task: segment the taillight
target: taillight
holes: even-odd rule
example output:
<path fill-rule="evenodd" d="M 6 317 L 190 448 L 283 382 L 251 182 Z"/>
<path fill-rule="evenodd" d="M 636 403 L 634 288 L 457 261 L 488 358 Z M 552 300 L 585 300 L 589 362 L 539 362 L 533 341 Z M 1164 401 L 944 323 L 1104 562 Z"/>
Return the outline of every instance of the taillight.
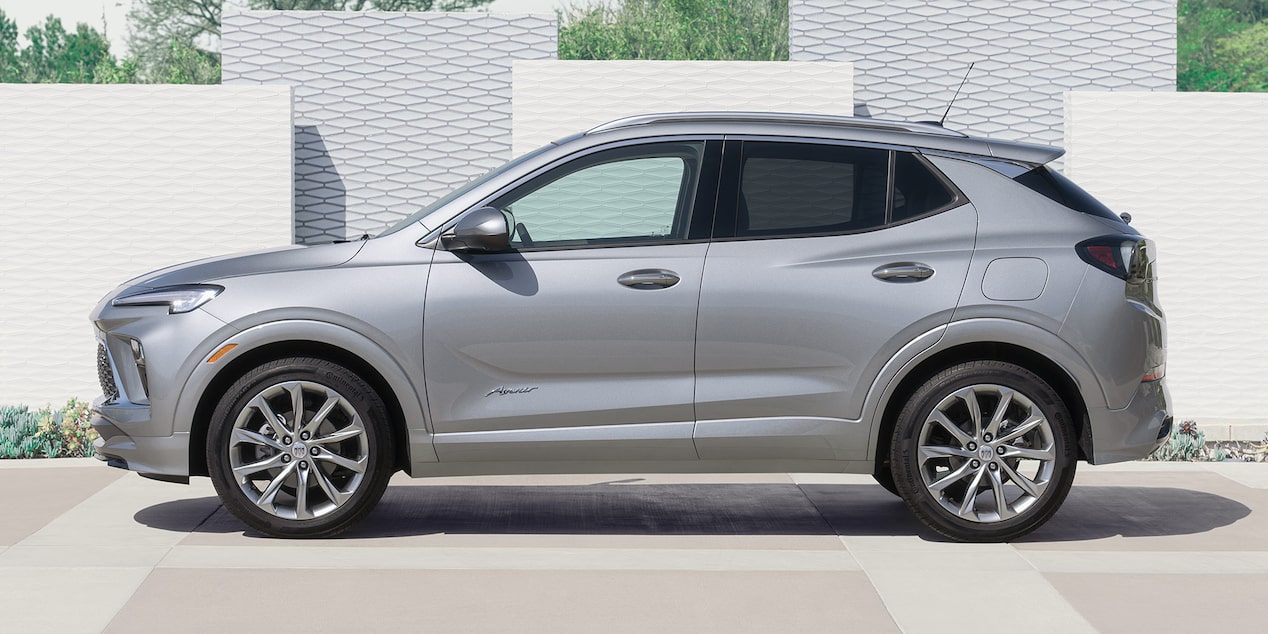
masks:
<path fill-rule="evenodd" d="M 1139 236 L 1121 235 L 1108 235 L 1084 240 L 1076 245 L 1076 250 L 1081 259 L 1093 267 L 1127 281 L 1136 281 L 1145 278 L 1148 274 L 1149 255 L 1147 251 L 1147 240 Z"/>

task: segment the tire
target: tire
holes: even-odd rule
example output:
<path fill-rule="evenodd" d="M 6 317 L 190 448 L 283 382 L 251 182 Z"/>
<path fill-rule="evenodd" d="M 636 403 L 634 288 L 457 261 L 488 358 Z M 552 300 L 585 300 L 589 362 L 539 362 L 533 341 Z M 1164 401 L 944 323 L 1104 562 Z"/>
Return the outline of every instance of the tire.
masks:
<path fill-rule="evenodd" d="M 275 537 L 326 538 L 345 531 L 368 514 L 379 501 L 395 468 L 393 440 L 383 400 L 362 378 L 338 364 L 314 358 L 294 357 L 268 362 L 247 372 L 230 387 L 217 405 L 208 430 L 206 447 L 210 477 L 225 508 L 251 528 Z M 298 430 L 294 425 L 295 399 L 298 392 L 302 413 Z"/>
<path fill-rule="evenodd" d="M 950 367 L 927 381 L 909 400 L 898 417 L 891 446 L 891 466 L 897 490 L 914 514 L 934 531 L 955 541 L 974 542 L 1010 541 L 1027 534 L 1042 525 L 1057 511 L 1069 492 L 1076 470 L 1075 428 L 1068 409 L 1053 388 L 1035 374 L 1019 366 L 999 361 L 975 361 Z"/>

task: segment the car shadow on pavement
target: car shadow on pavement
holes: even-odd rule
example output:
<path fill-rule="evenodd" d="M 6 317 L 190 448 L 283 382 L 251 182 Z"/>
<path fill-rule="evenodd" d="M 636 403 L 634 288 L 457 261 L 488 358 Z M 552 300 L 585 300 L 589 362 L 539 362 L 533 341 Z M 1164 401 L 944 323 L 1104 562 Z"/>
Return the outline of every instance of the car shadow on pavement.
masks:
<path fill-rule="evenodd" d="M 943 540 L 922 526 L 900 500 L 876 485 L 804 484 L 607 484 L 573 486 L 425 485 L 390 487 L 374 513 L 340 539 L 366 539 L 436 534 L 709 535 L 916 535 L 929 540 Z M 1028 542 L 1076 541 L 1118 536 L 1133 537 L 1202 533 L 1249 518 L 1252 510 L 1238 501 L 1207 492 L 1165 487 L 1075 486 L 1061 510 L 1044 526 L 1024 540 Z M 260 538 L 221 508 L 213 497 L 164 502 L 141 510 L 133 516 L 138 523 L 162 530 L 203 533 L 237 533 Z"/>

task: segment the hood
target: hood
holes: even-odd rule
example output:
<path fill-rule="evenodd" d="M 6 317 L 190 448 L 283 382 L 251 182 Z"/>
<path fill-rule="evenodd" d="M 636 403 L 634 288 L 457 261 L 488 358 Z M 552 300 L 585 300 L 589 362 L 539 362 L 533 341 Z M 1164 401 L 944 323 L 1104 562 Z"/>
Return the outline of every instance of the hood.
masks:
<path fill-rule="evenodd" d="M 359 240 L 350 242 L 305 246 L 292 246 L 209 258 L 176 265 L 148 273 L 125 283 L 124 287 L 142 286 L 151 288 L 165 286 L 203 283 L 218 279 L 258 274 L 331 267 L 340 265 L 352 259 L 367 242 Z"/>

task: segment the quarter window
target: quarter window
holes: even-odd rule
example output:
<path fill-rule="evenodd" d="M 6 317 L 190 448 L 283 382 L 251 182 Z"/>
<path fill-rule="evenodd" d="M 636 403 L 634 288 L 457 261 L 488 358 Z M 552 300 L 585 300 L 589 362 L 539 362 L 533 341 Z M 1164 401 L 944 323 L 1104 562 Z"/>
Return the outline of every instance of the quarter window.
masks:
<path fill-rule="evenodd" d="M 955 199 L 955 195 L 947 187 L 918 157 L 906 152 L 896 152 L 894 181 L 893 204 L 891 220 L 896 222 L 922 215 L 945 207 Z"/>
<path fill-rule="evenodd" d="M 736 236 L 796 235 L 844 232 L 878 227 L 884 224 L 889 153 L 885 150 L 838 146 L 759 142 L 744 142 L 736 226 Z"/>
<path fill-rule="evenodd" d="M 518 248 L 600 245 L 665 241 L 685 238 L 687 222 L 704 144 L 679 143 L 621 148 L 600 152 L 573 162 L 534 181 L 494 204 L 512 215 L 515 224 L 511 245 Z"/>

